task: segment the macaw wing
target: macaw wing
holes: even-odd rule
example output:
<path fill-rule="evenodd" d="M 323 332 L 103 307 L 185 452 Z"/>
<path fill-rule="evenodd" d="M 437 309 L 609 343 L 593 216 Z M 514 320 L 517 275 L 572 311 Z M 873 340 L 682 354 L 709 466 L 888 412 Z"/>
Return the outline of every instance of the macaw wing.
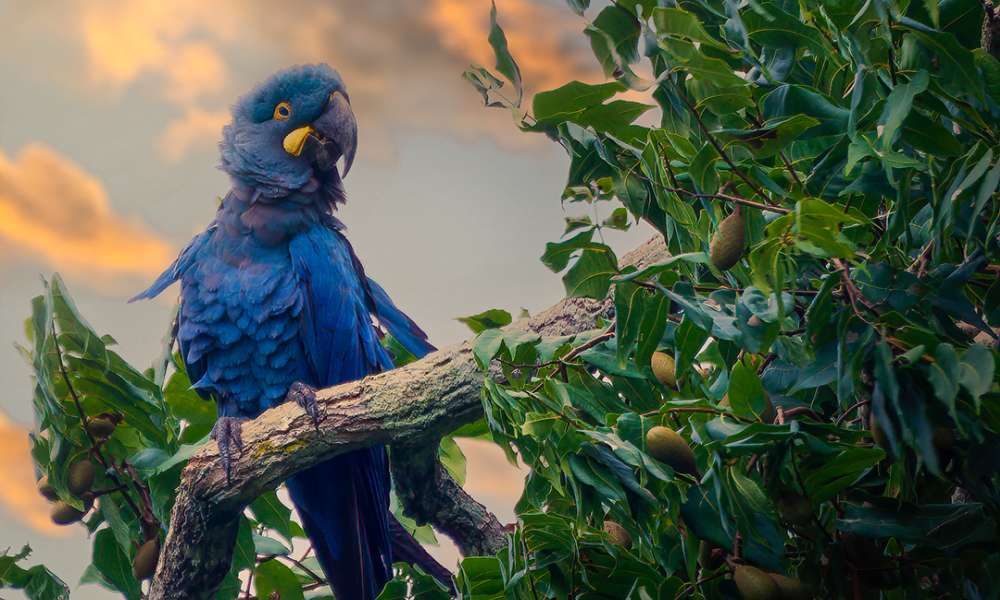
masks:
<path fill-rule="evenodd" d="M 193 238 L 169 267 L 146 289 L 128 300 L 129 303 L 139 300 L 155 298 L 174 283 L 183 277 L 186 272 L 197 264 L 200 251 L 207 243 L 216 227 L 214 223 L 204 231 Z M 178 339 L 180 354 L 189 378 L 192 383 L 199 381 L 204 376 L 206 367 L 204 358 L 189 360 L 190 353 L 186 343 L 182 340 Z M 210 399 L 210 394 L 201 389 L 195 389 L 204 399 Z M 180 303 L 184 304 L 183 292 Z"/>
<path fill-rule="evenodd" d="M 371 322 L 363 280 L 357 271 L 350 247 L 346 239 L 339 233 L 324 227 L 315 227 L 293 238 L 290 247 L 292 264 L 305 296 L 304 308 L 301 315 L 301 337 L 309 365 L 315 379 L 313 385 L 324 387 L 357 379 L 392 367 L 391 359 L 381 344 L 376 331 Z"/>
<path fill-rule="evenodd" d="M 410 352 L 418 358 L 422 357 L 437 349 L 427 341 L 427 335 L 414 321 L 395 305 L 384 289 L 377 282 L 367 277 L 367 282 L 374 315 L 383 327 Z"/>

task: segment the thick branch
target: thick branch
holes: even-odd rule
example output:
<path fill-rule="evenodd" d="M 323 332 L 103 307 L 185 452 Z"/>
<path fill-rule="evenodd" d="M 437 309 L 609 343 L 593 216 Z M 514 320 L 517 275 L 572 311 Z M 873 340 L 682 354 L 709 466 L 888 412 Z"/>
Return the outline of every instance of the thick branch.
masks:
<path fill-rule="evenodd" d="M 459 486 L 443 467 L 437 457 L 438 443 L 422 441 L 418 444 L 394 446 L 390 463 L 397 494 L 407 515 L 421 523 L 431 523 L 455 542 L 463 556 L 482 555 L 493 555 L 505 545 L 505 531 L 497 518 Z"/>
<path fill-rule="evenodd" d="M 407 511 L 450 535 L 464 552 L 489 552 L 502 542 L 502 532 L 495 518 L 469 496 L 439 467 L 434 450 L 440 437 L 482 416 L 480 392 L 484 377 L 472 357 L 471 340 L 431 354 L 404 367 L 319 391 L 317 399 L 322 420 L 317 428 L 300 407 L 290 403 L 271 409 L 243 426 L 244 454 L 232 465 L 231 482 L 226 480 L 216 443 L 209 443 L 191 459 L 184 471 L 172 514 L 170 528 L 149 594 L 150 600 L 173 598 L 211 598 L 227 572 L 231 561 L 236 519 L 248 503 L 296 473 L 342 453 L 378 444 L 388 444 L 403 449 L 427 449 L 413 455 L 422 459 L 422 467 L 411 458 L 409 462 L 414 473 L 424 473 L 424 479 L 397 475 L 400 498 L 405 498 Z M 597 316 L 607 316 L 612 303 L 574 298 L 563 300 L 540 315 L 511 324 L 510 329 L 529 330 L 544 336 L 566 335 L 593 329 Z M 664 258 L 665 250 L 659 238 L 649 241 L 622 260 L 623 264 L 648 264 Z"/>

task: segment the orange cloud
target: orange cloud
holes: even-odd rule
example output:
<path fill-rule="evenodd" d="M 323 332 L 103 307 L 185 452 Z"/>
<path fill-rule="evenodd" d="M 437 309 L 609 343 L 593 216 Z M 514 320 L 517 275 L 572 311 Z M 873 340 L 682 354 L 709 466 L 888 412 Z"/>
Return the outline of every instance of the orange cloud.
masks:
<path fill-rule="evenodd" d="M 157 0 L 136 0 L 129 2 L 94 0 L 80 6 L 82 13 L 79 21 L 90 78 L 97 84 L 122 88 L 146 73 L 162 77 L 166 98 L 184 105 L 202 96 L 209 96 L 222 90 L 226 75 L 226 65 L 219 52 L 218 43 L 232 38 L 237 30 L 239 11 L 226 3 L 210 7 L 198 0 L 176 0 L 168 3 Z M 209 41 L 191 41 L 198 33 L 212 36 Z"/>
<path fill-rule="evenodd" d="M 459 77 L 470 62 L 492 67 L 494 60 L 488 42 L 489 2 L 461 0 L 398 0 L 392 3 L 300 0 L 287 0 L 280 6 L 258 0 L 219 0 L 208 5 L 201 0 L 131 0 L 90 0 L 79 3 L 81 36 L 90 80 L 116 91 L 147 77 L 161 85 L 163 98 L 181 108 L 181 114 L 166 125 L 157 142 L 165 159 L 176 160 L 187 151 L 215 146 L 224 103 L 246 90 L 227 86 L 237 69 L 233 57 L 258 54 L 274 65 L 302 62 L 329 62 L 343 73 L 366 134 L 362 150 L 367 159 L 392 156 L 393 138 L 401 127 L 443 131 L 465 137 L 485 136 L 508 145 L 523 146 L 539 142 L 518 132 L 502 111 L 485 111 L 472 88 Z M 586 22 L 562 5 L 534 0 L 501 0 L 498 14 L 529 90 L 549 89 L 573 79 L 601 80 L 601 73 L 581 32 Z"/>
<path fill-rule="evenodd" d="M 73 162 L 41 144 L 25 146 L 15 158 L 10 159 L 0 150 L 0 240 L 24 255 L 42 260 L 49 266 L 82 276 L 89 276 L 103 279 L 124 276 L 150 276 L 156 274 L 173 259 L 173 249 L 134 218 L 125 218 L 112 212 L 105 190 L 99 181 L 85 172 Z"/>
<path fill-rule="evenodd" d="M 0 488 L 0 507 L 10 516 L 44 534 L 52 536 L 64 536 L 71 533 L 70 529 L 56 526 L 50 521 L 48 504 L 37 490 L 27 431 L 13 423 L 2 413 L 0 413 L 0 472 L 4 472 L 4 483 Z"/>
<path fill-rule="evenodd" d="M 593 79 L 602 77 L 601 71 L 592 56 L 582 34 L 586 21 L 577 17 L 564 6 L 539 3 L 531 0 L 506 0 L 498 4 L 498 20 L 506 35 L 509 47 L 516 60 L 527 84 L 536 90 L 548 89 L 565 83 L 572 79 Z M 493 51 L 487 40 L 489 24 L 489 5 L 485 2 L 469 2 L 465 0 L 434 0 L 427 10 L 427 22 L 439 34 L 443 47 L 465 60 L 492 68 L 495 62 Z"/>

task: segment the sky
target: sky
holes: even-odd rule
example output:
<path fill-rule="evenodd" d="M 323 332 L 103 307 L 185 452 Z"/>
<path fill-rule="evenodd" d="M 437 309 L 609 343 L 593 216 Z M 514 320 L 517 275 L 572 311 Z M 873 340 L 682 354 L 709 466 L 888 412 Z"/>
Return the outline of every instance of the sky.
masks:
<path fill-rule="evenodd" d="M 546 242 L 559 237 L 566 214 L 559 201 L 569 162 L 559 146 L 541 136 L 517 132 L 506 111 L 484 108 L 477 93 L 459 77 L 469 63 L 491 65 L 488 0 L 371 0 L 367 1 L 149 0 L 0 0 L 0 383 L 0 468 L 7 478 L 0 490 L 0 549 L 30 543 L 35 552 L 28 563 L 44 562 L 72 586 L 74 599 L 115 597 L 93 586 L 75 587 L 91 553 L 82 527 L 59 528 L 49 523 L 46 504 L 35 491 L 25 433 L 31 424 L 29 371 L 12 345 L 21 339 L 31 297 L 41 292 L 40 277 L 61 272 L 90 324 L 118 339 L 120 353 L 139 367 L 150 363 L 166 328 L 174 294 L 154 302 L 128 304 L 124 301 L 159 273 L 195 233 L 208 223 L 229 182 L 218 168 L 217 144 L 233 100 L 277 69 L 300 63 L 327 62 L 342 72 L 359 122 L 359 152 L 346 182 L 348 202 L 339 214 L 366 269 L 423 326 L 437 346 L 462 341 L 469 333 L 454 319 L 490 308 L 541 310 L 561 297 L 562 283 L 538 261 Z M 497 0 L 500 19 L 530 92 L 549 89 L 573 79 L 596 83 L 604 78 L 581 33 L 587 22 L 559 0 Z M 470 443 L 468 489 L 509 522 L 523 477 L 489 443 Z M 637 244 L 642 233 L 612 235 L 608 242 L 620 251 Z M 457 556 L 448 546 L 433 551 L 452 566 Z"/>

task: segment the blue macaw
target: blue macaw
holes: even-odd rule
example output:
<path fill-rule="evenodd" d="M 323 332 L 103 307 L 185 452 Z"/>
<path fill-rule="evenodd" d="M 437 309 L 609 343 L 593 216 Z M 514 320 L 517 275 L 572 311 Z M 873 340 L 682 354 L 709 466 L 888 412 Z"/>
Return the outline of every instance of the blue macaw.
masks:
<path fill-rule="evenodd" d="M 344 83 L 336 70 L 322 64 L 295 67 L 279 72 L 237 101 L 221 142 L 222 169 L 230 175 L 233 186 L 223 200 L 213 222 L 184 249 L 174 263 L 148 288 L 133 299 L 154 298 L 175 281 L 181 282 L 177 337 L 181 356 L 197 393 L 217 401 L 219 417 L 211 435 L 218 441 L 228 475 L 233 456 L 242 450 L 240 423 L 288 399 L 299 403 L 314 419 L 318 416 L 314 389 L 350 381 L 394 367 L 392 358 L 380 342 L 382 327 L 418 358 L 433 350 L 422 330 L 392 302 L 384 289 L 367 277 L 333 212 L 346 199 L 341 177 L 350 169 L 356 151 L 357 126 Z M 286 485 L 325 573 L 339 600 L 371 600 L 391 576 L 392 557 L 418 563 L 441 580 L 449 573 L 430 558 L 389 513 L 390 478 L 386 448 L 377 446 L 341 455 L 293 476 Z"/>

